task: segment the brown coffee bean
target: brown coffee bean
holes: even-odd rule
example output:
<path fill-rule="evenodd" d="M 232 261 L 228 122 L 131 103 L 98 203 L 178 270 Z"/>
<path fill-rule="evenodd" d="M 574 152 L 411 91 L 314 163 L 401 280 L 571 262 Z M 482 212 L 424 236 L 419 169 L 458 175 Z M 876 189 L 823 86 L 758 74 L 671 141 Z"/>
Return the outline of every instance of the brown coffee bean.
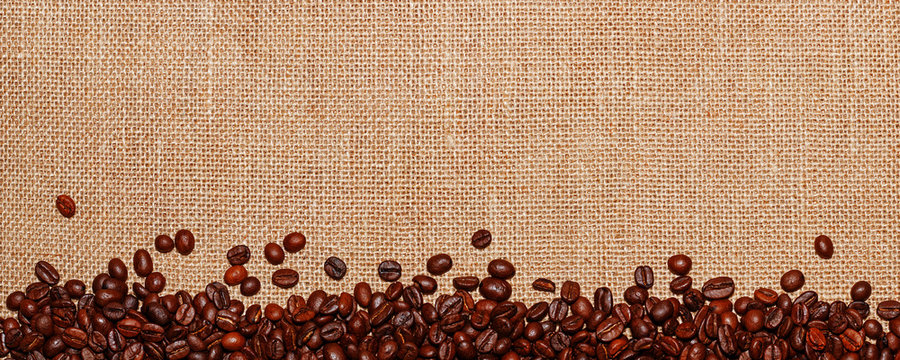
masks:
<path fill-rule="evenodd" d="M 149 291 L 153 293 L 158 293 L 164 290 L 166 284 L 166 280 L 165 276 L 158 272 L 152 272 L 145 278 L 144 287 Z"/>
<path fill-rule="evenodd" d="M 702 290 L 703 295 L 705 298 L 710 300 L 723 299 L 730 297 L 734 291 L 734 281 L 729 277 L 718 277 L 709 280 L 703 285 Z"/>
<path fill-rule="evenodd" d="M 137 275 L 141 277 L 145 277 L 153 272 L 153 262 L 152 258 L 150 254 L 147 250 L 143 249 L 139 249 L 134 253 L 133 260 L 133 267 Z"/>
<path fill-rule="evenodd" d="M 290 253 L 296 253 L 304 249 L 306 244 L 306 239 L 305 235 L 299 232 L 293 232 L 285 236 L 283 240 L 283 244 L 284 250 Z"/>
<path fill-rule="evenodd" d="M 76 211 L 76 207 L 75 203 L 73 199 L 67 195 L 59 195 L 56 199 L 56 207 L 60 214 L 65 217 L 70 218 L 75 215 Z"/>
<path fill-rule="evenodd" d="M 684 275 L 686 276 L 679 276 L 672 280 L 669 285 L 670 291 L 676 294 L 682 294 L 691 288 L 692 284 L 692 277 Z"/>
<path fill-rule="evenodd" d="M 441 275 L 449 271 L 452 267 L 453 263 L 452 259 L 449 255 L 445 254 L 439 254 L 433 256 L 427 260 L 426 267 L 427 271 L 433 275 Z"/>
<path fill-rule="evenodd" d="M 285 258 L 285 254 L 282 248 L 278 244 L 269 242 L 271 243 L 266 244 L 264 248 L 264 256 L 270 264 L 274 265 L 278 265 L 282 264 Z"/>
<path fill-rule="evenodd" d="M 239 265 L 243 265 L 250 261 L 251 254 L 250 249 L 245 245 L 236 245 L 227 251 L 226 257 L 229 263 L 233 266 Z"/>
<path fill-rule="evenodd" d="M 43 282 L 51 286 L 55 285 L 60 281 L 59 274 L 55 268 L 49 263 L 45 261 L 38 261 L 35 266 L 35 274 L 38 279 Z"/>
<path fill-rule="evenodd" d="M 820 257 L 824 259 L 830 259 L 833 255 L 834 251 L 833 244 L 832 240 L 827 236 L 823 235 L 820 235 L 814 239 L 814 247 L 816 254 Z"/>
<path fill-rule="evenodd" d="M 127 267 L 121 259 L 117 258 L 114 258 L 109 261 L 108 266 L 108 272 L 111 277 L 125 282 L 128 278 L 128 272 Z"/>
<path fill-rule="evenodd" d="M 452 280 L 453 287 L 459 290 L 472 291 L 478 288 L 480 282 L 478 278 L 474 276 L 460 276 L 462 277 L 457 277 Z"/>
<path fill-rule="evenodd" d="M 781 279 L 780 284 L 782 288 L 785 292 L 793 292 L 798 290 L 804 286 L 805 282 L 805 278 L 802 272 L 798 270 L 794 269 L 786 272 L 782 275 Z"/>
<path fill-rule="evenodd" d="M 478 249 L 483 249 L 487 247 L 491 244 L 492 240 L 491 233 L 487 230 L 482 229 L 477 231 L 472 235 L 471 242 L 473 246 Z"/>
<path fill-rule="evenodd" d="M 258 278 L 253 276 L 249 276 L 242 281 L 240 285 L 240 291 L 243 296 L 250 297 L 256 295 L 260 291 L 261 287 L 261 283 Z"/>
<path fill-rule="evenodd" d="M 413 283 L 422 291 L 422 293 L 427 295 L 432 294 L 436 291 L 438 286 L 437 281 L 433 278 L 429 276 L 421 275 L 417 275 L 412 278 Z"/>
<path fill-rule="evenodd" d="M 497 301 L 505 301 L 509 299 L 512 291 L 511 286 L 506 280 L 490 277 L 481 281 L 479 288 L 479 293 L 485 298 Z"/>
<path fill-rule="evenodd" d="M 193 233 L 188 230 L 182 230 L 177 231 L 174 238 L 175 248 L 178 253 L 182 255 L 189 255 L 193 250 L 195 246 L 195 239 Z"/>
<path fill-rule="evenodd" d="M 641 287 L 645 289 L 649 289 L 653 286 L 654 278 L 652 269 L 648 266 L 638 266 L 634 272 L 634 280 L 636 285 Z"/>
<path fill-rule="evenodd" d="M 297 285 L 299 278 L 299 274 L 295 270 L 291 269 L 279 269 L 273 273 L 272 278 L 273 284 L 281 288 L 291 288 Z"/>
<path fill-rule="evenodd" d="M 876 309 L 876 314 L 881 318 L 885 320 L 892 320 L 900 316 L 900 302 L 893 300 L 888 300 L 879 303 Z"/>
<path fill-rule="evenodd" d="M 379 278 L 384 281 L 390 282 L 397 281 L 401 276 L 401 266 L 398 262 L 391 260 L 387 260 L 379 264 L 377 271 Z"/>
<path fill-rule="evenodd" d="M 234 286 L 241 283 L 245 279 L 247 278 L 248 274 L 247 270 L 241 265 L 235 265 L 227 269 L 223 277 L 224 283 L 230 286 Z"/>
<path fill-rule="evenodd" d="M 502 259 L 496 259 L 489 262 L 487 269 L 488 273 L 493 277 L 506 280 L 511 278 L 516 274 L 515 268 L 512 263 L 506 260 Z"/>
<path fill-rule="evenodd" d="M 159 235 L 155 238 L 154 242 L 154 246 L 157 251 L 161 253 L 166 253 L 170 252 L 175 249 L 175 244 L 173 239 L 170 236 L 162 234 L 164 235 Z"/>
<path fill-rule="evenodd" d="M 333 256 L 325 260 L 324 266 L 324 270 L 328 276 L 335 280 L 340 280 L 346 275 L 347 267 L 343 260 L 339 258 Z"/>
<path fill-rule="evenodd" d="M 851 298 L 855 301 L 866 301 L 870 297 L 872 292 L 872 288 L 870 284 L 866 281 L 858 281 L 851 287 L 850 294 Z"/>
<path fill-rule="evenodd" d="M 581 295 L 580 291 L 581 291 L 580 285 L 576 282 L 570 281 L 565 281 L 562 285 L 560 291 L 560 296 L 566 303 L 571 304 L 575 302 Z"/>
<path fill-rule="evenodd" d="M 544 278 L 538 278 L 532 283 L 532 287 L 537 291 L 550 292 L 555 292 L 556 286 L 554 282 L 548 279 Z"/>

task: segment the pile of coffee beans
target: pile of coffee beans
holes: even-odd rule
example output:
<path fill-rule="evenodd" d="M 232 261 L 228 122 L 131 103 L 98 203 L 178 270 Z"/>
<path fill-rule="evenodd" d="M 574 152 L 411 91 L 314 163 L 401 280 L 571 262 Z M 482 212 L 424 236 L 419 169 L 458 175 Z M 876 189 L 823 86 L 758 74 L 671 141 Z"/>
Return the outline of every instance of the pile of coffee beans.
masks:
<path fill-rule="evenodd" d="M 7 296 L 6 305 L 16 316 L 0 320 L 0 356 L 16 359 L 379 359 L 671 359 L 900 359 L 900 301 L 879 302 L 874 312 L 888 327 L 870 316 L 871 285 L 861 280 L 849 290 L 851 302 L 822 302 L 815 291 L 802 291 L 806 279 L 800 270 L 787 271 L 781 279 L 781 291 L 760 287 L 752 295 L 734 298 L 735 282 L 728 276 L 711 278 L 696 287 L 690 275 L 693 260 L 682 254 L 671 256 L 666 266 L 675 277 L 659 297 L 652 295 L 657 277 L 650 266 L 638 266 L 633 273 L 634 284 L 617 297 L 608 286 L 590 290 L 573 281 L 561 281 L 558 297 L 529 304 L 513 299 L 509 280 L 517 275 L 515 265 L 506 259 L 494 259 L 486 265 L 486 277 L 467 275 L 452 278 L 453 289 L 439 292 L 436 277 L 450 272 L 453 262 L 449 254 L 436 254 L 425 263 L 429 275 L 417 274 L 407 283 L 401 282 L 401 263 L 387 259 L 374 269 L 386 286 L 378 290 L 365 282 L 356 283 L 352 291 L 330 294 L 318 289 L 306 296 L 292 295 L 283 303 L 249 304 L 232 298 L 229 286 L 239 286 L 242 295 L 258 293 L 262 284 L 242 266 L 252 259 L 249 247 L 240 244 L 227 251 L 226 258 L 230 265 L 221 282 L 212 282 L 197 294 L 180 291 L 165 292 L 166 276 L 154 270 L 151 254 L 144 249 L 134 253 L 133 269 L 145 282 L 126 285 L 129 269 L 121 259 L 111 259 L 105 272 L 94 277 L 89 286 L 80 280 L 62 281 L 54 266 L 41 260 L 34 268 L 37 281 Z M 161 252 L 191 253 L 195 238 L 186 230 L 177 232 L 174 240 L 166 236 L 156 237 L 155 246 Z M 301 280 L 296 270 L 284 268 L 273 271 L 272 284 L 289 289 Z M 332 279 L 342 279 L 348 268 L 337 256 L 325 260 L 324 271 Z M 300 233 L 292 233 L 282 243 L 290 254 L 303 249 L 307 240 Z M 277 265 L 284 261 L 284 250 L 272 242 L 263 249 L 266 260 Z M 532 282 L 533 289 L 556 294 L 556 282 L 540 277 Z M 490 242 L 490 235 L 478 232 L 472 244 Z"/>

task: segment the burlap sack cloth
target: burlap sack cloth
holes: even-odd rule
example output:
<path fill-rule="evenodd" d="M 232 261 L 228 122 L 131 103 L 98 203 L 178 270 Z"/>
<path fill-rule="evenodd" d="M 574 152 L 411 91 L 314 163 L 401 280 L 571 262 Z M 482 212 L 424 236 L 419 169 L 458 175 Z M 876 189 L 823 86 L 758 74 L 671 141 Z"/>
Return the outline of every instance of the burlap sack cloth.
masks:
<path fill-rule="evenodd" d="M 190 257 L 152 252 L 157 269 L 168 275 L 167 291 L 200 289 L 226 270 L 225 250 L 236 244 L 248 244 L 256 255 L 247 268 L 264 282 L 263 292 L 250 302 L 282 301 L 291 293 L 348 291 L 361 279 L 380 285 L 375 265 L 388 258 L 402 262 L 404 282 L 423 272 L 426 258 L 443 251 L 454 256 L 453 271 L 439 278 L 443 290 L 456 275 L 485 275 L 488 260 L 503 257 L 517 264 L 514 297 L 530 301 L 551 297 L 529 287 L 536 277 L 579 280 L 588 291 L 607 284 L 619 295 L 633 280 L 634 267 L 647 263 L 657 270 L 656 296 L 669 296 L 665 259 L 682 252 L 694 258 L 695 286 L 716 275 L 732 275 L 742 296 L 759 287 L 777 287 L 781 273 L 795 267 L 806 272 L 807 286 L 828 299 L 848 299 L 847 289 L 860 278 L 873 282 L 875 300 L 898 297 L 900 261 L 898 194 L 900 137 L 900 7 L 889 2 L 722 3 L 431 1 L 343 2 L 152 1 L 132 2 L 94 0 L 33 3 L 9 0 L 0 5 L 0 122 L 0 249 L 2 297 L 34 280 L 33 265 L 42 258 L 54 263 L 64 277 L 93 278 L 115 256 L 130 262 L 136 248 L 151 248 L 154 236 L 187 227 L 197 235 L 198 246 Z M 291 290 L 276 289 L 268 280 L 275 269 L 261 258 L 263 245 L 299 230 L 310 239 L 306 251 L 288 256 L 284 266 L 299 270 L 302 284 Z M 330 254 L 344 258 L 351 269 L 343 282 L 326 278 L 321 265 Z M 833 237 L 836 250 L 832 260 L 818 259 L 811 244 L 819 233 Z M 54 198 L 64 192 L 78 201 L 78 215 L 66 220 L 54 208 Z M 468 238 L 481 227 L 494 232 L 494 244 L 482 251 L 472 248 Z"/>

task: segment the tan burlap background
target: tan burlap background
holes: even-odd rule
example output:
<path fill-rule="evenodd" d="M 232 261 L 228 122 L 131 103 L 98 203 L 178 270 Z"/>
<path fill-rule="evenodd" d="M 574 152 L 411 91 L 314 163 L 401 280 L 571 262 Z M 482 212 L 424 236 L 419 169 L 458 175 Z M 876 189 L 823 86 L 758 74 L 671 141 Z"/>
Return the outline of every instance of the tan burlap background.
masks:
<path fill-rule="evenodd" d="M 273 301 L 320 286 L 330 291 L 349 290 L 359 279 L 377 283 L 375 264 L 393 258 L 404 264 L 404 282 L 423 270 L 428 256 L 445 251 L 455 258 L 455 268 L 440 280 L 445 290 L 451 276 L 484 274 L 487 260 L 504 256 L 519 266 L 514 282 L 519 299 L 549 298 L 529 288 L 536 276 L 580 280 L 589 290 L 606 283 L 619 293 L 631 282 L 634 266 L 650 263 L 657 271 L 658 284 L 668 284 L 665 258 L 681 251 L 693 257 L 697 282 L 722 273 L 735 277 L 742 295 L 759 286 L 775 287 L 782 272 L 795 267 L 807 273 L 807 286 L 829 299 L 846 298 L 847 287 L 860 278 L 873 281 L 876 299 L 900 296 L 900 213 L 898 207 L 900 172 L 900 7 L 889 2 L 724 2 L 619 2 L 400 1 L 382 2 L 120 1 L 93 0 L 56 2 L 4 1 L 0 7 L 0 161 L 0 295 L 33 282 L 33 262 L 43 258 L 55 263 L 64 277 L 92 278 L 112 256 L 129 260 L 137 248 L 151 248 L 153 236 L 188 227 L 198 236 L 198 247 L 191 257 L 153 252 L 157 268 L 169 276 L 168 289 L 197 290 L 226 270 L 225 249 L 246 242 L 258 256 L 264 244 L 297 229 L 309 237 L 308 249 L 285 262 L 302 273 L 302 285 L 288 292 L 269 285 L 253 301 Z M 333 282 L 322 273 L 322 263 L 329 254 L 343 257 L 351 268 L 344 282 Z M 820 232 L 832 236 L 837 251 L 832 261 L 816 258 L 811 243 Z M 53 207 L 59 193 L 71 194 L 79 206 L 76 217 L 65 220 Z M 496 241 L 484 252 L 471 248 L 468 237 L 479 228 L 491 229 Z M 275 268 L 256 256 L 248 270 L 266 280 Z M 662 285 L 653 294 L 668 295 Z"/>

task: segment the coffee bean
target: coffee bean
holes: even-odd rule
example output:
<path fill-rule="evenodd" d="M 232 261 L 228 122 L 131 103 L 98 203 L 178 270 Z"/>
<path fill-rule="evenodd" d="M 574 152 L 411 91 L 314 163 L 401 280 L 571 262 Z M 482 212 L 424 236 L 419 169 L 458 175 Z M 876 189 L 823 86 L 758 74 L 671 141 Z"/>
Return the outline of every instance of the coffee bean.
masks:
<path fill-rule="evenodd" d="M 798 290 L 804 286 L 805 282 L 805 278 L 802 272 L 795 269 L 796 270 L 791 270 L 783 274 L 781 278 L 780 284 L 782 288 L 785 292 L 793 292 Z"/>
<path fill-rule="evenodd" d="M 328 276 L 333 279 L 338 280 L 342 279 L 346 275 L 347 267 L 343 260 L 339 258 L 333 256 L 328 258 L 325 262 L 324 266 L 324 270 Z"/>
<path fill-rule="evenodd" d="M 711 300 L 728 298 L 734 293 L 734 281 L 729 277 L 718 277 L 709 280 L 703 285 L 702 290 L 703 296 L 707 299 Z"/>
<path fill-rule="evenodd" d="M 236 245 L 227 251 L 226 256 L 229 263 L 233 266 L 246 264 L 250 260 L 251 254 L 249 247 L 245 245 Z"/>
<path fill-rule="evenodd" d="M 76 207 L 75 203 L 73 199 L 67 195 L 59 195 L 56 199 L 56 207 L 60 214 L 66 218 L 70 218 L 75 215 L 76 211 Z"/>
<path fill-rule="evenodd" d="M 153 293 L 158 293 L 162 291 L 165 287 L 166 283 L 166 278 L 161 273 L 157 272 L 152 272 L 145 278 L 144 287 L 149 291 Z"/>
<path fill-rule="evenodd" d="M 691 258 L 686 255 L 682 254 L 677 254 L 669 258 L 667 262 L 667 267 L 673 274 L 682 276 L 687 275 L 690 271 L 692 267 L 692 262 Z"/>
<path fill-rule="evenodd" d="M 259 292 L 261 288 L 261 284 L 258 278 L 253 276 L 249 276 L 242 281 L 240 285 L 240 291 L 243 296 L 251 297 L 255 295 Z"/>
<path fill-rule="evenodd" d="M 885 320 L 892 320 L 896 318 L 900 317 L 900 302 L 893 300 L 887 300 L 879 303 L 876 309 L 876 314 L 881 318 Z"/>
<path fill-rule="evenodd" d="M 108 262 L 108 272 L 111 277 L 125 282 L 128 278 L 128 274 L 127 267 L 121 259 L 117 258 L 114 258 Z"/>
<path fill-rule="evenodd" d="M 273 265 L 278 265 L 282 264 L 285 258 L 285 254 L 282 248 L 278 244 L 269 242 L 271 243 L 266 244 L 264 248 L 264 256 L 269 263 Z"/>
<path fill-rule="evenodd" d="M 532 287 L 537 291 L 550 292 L 555 292 L 556 286 L 554 282 L 548 279 L 544 278 L 538 278 L 532 283 Z"/>
<path fill-rule="evenodd" d="M 35 274 L 38 279 L 43 282 L 47 284 L 52 286 L 57 284 L 60 281 L 59 274 L 57 271 L 52 265 L 45 261 L 38 261 L 35 266 Z"/>
<path fill-rule="evenodd" d="M 566 303 L 571 304 L 575 302 L 581 295 L 580 291 L 581 291 L 580 285 L 576 282 L 570 281 L 565 281 L 562 285 L 560 291 L 560 296 Z"/>
<path fill-rule="evenodd" d="M 306 244 L 306 239 L 305 235 L 299 232 L 293 232 L 285 236 L 283 240 L 283 244 L 284 250 L 290 253 L 296 253 L 304 249 Z"/>
<path fill-rule="evenodd" d="M 824 259 L 830 259 L 833 255 L 834 251 L 833 244 L 832 240 L 827 236 L 823 235 L 820 235 L 814 239 L 814 247 L 816 254 L 820 257 Z"/>
<path fill-rule="evenodd" d="M 676 294 L 682 294 L 691 288 L 692 284 L 692 277 L 685 275 L 683 276 L 679 276 L 672 280 L 669 285 L 670 291 Z"/>
<path fill-rule="evenodd" d="M 398 262 L 391 260 L 387 260 L 380 263 L 377 270 L 379 278 L 384 281 L 390 282 L 397 281 L 401 276 L 401 266 Z"/>
<path fill-rule="evenodd" d="M 512 263 L 506 260 L 502 259 L 496 259 L 489 262 L 487 269 L 488 273 L 493 277 L 506 280 L 512 278 L 515 274 L 515 268 Z"/>
<path fill-rule="evenodd" d="M 432 294 L 436 291 L 438 286 L 437 281 L 433 278 L 428 276 L 422 275 L 417 275 L 412 278 L 413 283 L 422 291 L 422 293 L 427 295 Z"/>
<path fill-rule="evenodd" d="M 634 280 L 636 285 L 641 287 L 645 289 L 649 289 L 653 286 L 654 278 L 652 269 L 648 266 L 640 266 L 635 269 L 634 275 Z"/>
<path fill-rule="evenodd" d="M 223 336 L 221 340 L 221 344 L 224 349 L 232 352 L 237 351 L 244 347 L 246 340 L 239 332 L 233 332 L 228 333 Z"/>
<path fill-rule="evenodd" d="M 471 242 L 474 247 L 478 249 L 483 249 L 487 247 L 491 244 L 492 240 L 491 233 L 487 230 L 482 229 L 475 232 L 472 236 Z"/>
<path fill-rule="evenodd" d="M 479 293 L 485 298 L 497 301 L 506 301 L 511 295 L 511 285 L 506 280 L 490 277 L 481 281 L 479 288 Z"/>
<path fill-rule="evenodd" d="M 459 290 L 469 291 L 473 291 L 479 287 L 480 282 L 478 278 L 474 276 L 460 276 L 462 277 L 457 277 L 452 280 L 453 287 Z"/>
<path fill-rule="evenodd" d="M 161 253 L 166 253 L 170 252 L 175 249 L 175 244 L 173 239 L 167 235 L 159 235 L 155 238 L 154 242 L 154 246 L 157 251 Z"/>
<path fill-rule="evenodd" d="M 871 296 L 872 288 L 870 284 L 866 281 L 858 281 L 851 287 L 850 294 L 851 298 L 855 301 L 865 301 Z"/>
<path fill-rule="evenodd" d="M 241 265 L 234 265 L 227 269 L 223 277 L 224 283 L 230 286 L 234 286 L 241 283 L 245 279 L 247 278 L 248 274 L 247 270 Z"/>
<path fill-rule="evenodd" d="M 175 235 L 174 240 L 175 248 L 177 252 L 183 255 L 189 255 L 193 250 L 195 246 L 195 239 L 193 233 L 188 230 L 178 230 Z"/>
<path fill-rule="evenodd" d="M 451 269 L 453 264 L 452 259 L 449 255 L 445 254 L 439 254 L 433 256 L 428 259 L 426 264 L 426 268 L 428 272 L 434 275 L 441 275 L 447 272 Z"/>
<path fill-rule="evenodd" d="M 190 354 L 190 350 L 189 346 L 185 340 L 178 340 L 171 343 L 165 347 L 165 352 L 167 357 L 171 360 L 175 360 L 182 359 L 186 357 Z"/>
<path fill-rule="evenodd" d="M 295 270 L 291 269 L 279 269 L 272 274 L 272 280 L 273 284 L 281 288 L 291 288 L 297 285 L 299 278 L 299 274 Z"/>
<path fill-rule="evenodd" d="M 141 277 L 145 277 L 153 272 L 153 263 L 152 258 L 150 254 L 147 250 L 143 249 L 139 249 L 134 253 L 133 260 L 133 267 L 137 275 Z"/>

